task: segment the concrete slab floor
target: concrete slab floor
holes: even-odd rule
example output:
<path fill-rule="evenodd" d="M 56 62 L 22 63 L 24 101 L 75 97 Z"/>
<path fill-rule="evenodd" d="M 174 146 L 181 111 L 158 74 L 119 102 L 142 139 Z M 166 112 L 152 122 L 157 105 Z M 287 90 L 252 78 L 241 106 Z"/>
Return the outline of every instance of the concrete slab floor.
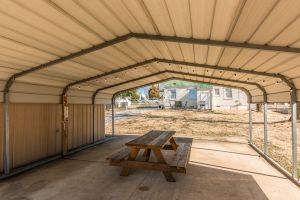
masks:
<path fill-rule="evenodd" d="M 127 177 L 119 177 L 120 168 L 116 167 L 111 167 L 105 159 L 107 155 L 123 146 L 125 142 L 130 140 L 135 136 L 119 136 L 118 138 L 108 142 L 80 152 L 69 157 L 52 162 L 19 175 L 0 182 L 0 199 L 3 200 L 19 199 L 46 200 L 54 199 L 59 200 L 74 200 L 83 199 L 92 200 L 96 199 L 125 200 L 172 199 L 177 200 L 181 199 L 188 200 L 196 199 L 211 200 L 229 200 L 248 199 L 262 200 L 269 199 L 273 200 L 277 199 L 300 200 L 300 189 L 296 186 L 270 165 L 245 143 L 231 142 L 223 142 L 204 140 L 194 140 L 190 160 L 187 170 L 187 174 L 174 174 L 177 181 L 174 183 L 166 182 L 163 176 L 160 172 L 154 171 L 135 170 Z"/>

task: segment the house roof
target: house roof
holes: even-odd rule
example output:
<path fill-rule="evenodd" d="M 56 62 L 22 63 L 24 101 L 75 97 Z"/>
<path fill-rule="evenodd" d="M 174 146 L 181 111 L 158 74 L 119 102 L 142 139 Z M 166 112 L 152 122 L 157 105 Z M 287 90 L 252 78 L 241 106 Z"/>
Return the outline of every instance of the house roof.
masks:
<path fill-rule="evenodd" d="M 90 99 L 93 95 L 99 103 L 109 100 L 116 92 L 171 78 L 179 78 L 214 84 L 245 88 L 250 93 L 252 102 L 262 102 L 266 93 L 268 102 L 282 102 L 290 100 L 290 91 L 296 89 L 298 94 L 300 90 L 300 1 L 296 0 L 279 1 L 275 0 L 234 0 L 222 1 L 210 0 L 132 0 L 128 1 L 114 0 L 91 0 L 87 1 L 57 0 L 33 0 L 29 1 L 15 0 L 1 0 L 0 13 L 0 83 L 0 91 L 11 92 L 10 101 L 34 101 L 48 95 L 43 101 L 59 101 L 61 95 L 65 93 L 77 99 Z"/>

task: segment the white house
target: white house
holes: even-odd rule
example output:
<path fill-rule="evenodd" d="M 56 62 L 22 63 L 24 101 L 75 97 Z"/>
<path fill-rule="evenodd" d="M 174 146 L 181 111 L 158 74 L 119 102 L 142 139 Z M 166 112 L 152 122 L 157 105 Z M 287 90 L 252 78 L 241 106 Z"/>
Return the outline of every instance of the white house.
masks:
<path fill-rule="evenodd" d="M 189 83 L 181 81 L 171 81 L 163 85 L 163 103 L 165 107 L 181 107 L 186 108 L 209 109 L 214 109 L 218 108 L 227 109 L 247 109 L 247 97 L 245 93 L 241 90 L 209 85 L 205 84 L 201 84 Z"/>

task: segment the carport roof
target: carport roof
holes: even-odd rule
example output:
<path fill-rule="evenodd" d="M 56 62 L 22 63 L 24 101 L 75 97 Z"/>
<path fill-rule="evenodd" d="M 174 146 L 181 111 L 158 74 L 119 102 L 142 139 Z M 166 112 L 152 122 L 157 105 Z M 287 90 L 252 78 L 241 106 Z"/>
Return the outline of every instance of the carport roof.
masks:
<path fill-rule="evenodd" d="M 275 0 L 223 0 L 218 1 L 196 0 L 132 0 L 128 1 L 114 0 L 91 0 L 87 1 L 57 0 L 33 0 L 29 1 L 15 0 L 1 0 L 0 9 L 0 79 L 4 80 L 7 85 L 0 90 L 8 91 L 13 82 L 30 83 L 64 88 L 64 93 L 73 88 L 93 92 L 105 88 L 105 94 L 112 95 L 116 92 L 162 80 L 173 78 L 196 80 L 202 82 L 243 88 L 251 94 L 253 102 L 262 102 L 264 91 L 269 102 L 282 102 L 290 100 L 290 90 L 295 89 L 300 92 L 300 1 L 296 0 L 279 1 Z"/>

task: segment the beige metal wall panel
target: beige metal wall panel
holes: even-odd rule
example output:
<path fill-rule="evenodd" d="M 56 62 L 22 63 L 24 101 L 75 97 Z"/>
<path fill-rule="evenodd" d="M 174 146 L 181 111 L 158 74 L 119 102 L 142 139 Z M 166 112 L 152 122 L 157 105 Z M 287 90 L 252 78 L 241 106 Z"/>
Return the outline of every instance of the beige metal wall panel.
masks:
<path fill-rule="evenodd" d="M 117 0 L 113 1 L 107 0 L 109 1 L 105 1 L 105 3 L 108 8 L 122 23 L 127 28 L 132 32 L 139 33 L 143 33 L 144 31 L 143 24 L 140 24 L 138 20 L 136 19 L 134 15 L 130 10 L 133 6 L 132 4 L 136 3 L 140 3 L 139 2 L 133 1 L 129 1 L 128 3 L 132 5 L 126 7 L 125 3 L 127 3 L 128 2 L 123 2 L 122 0 Z M 137 11 L 137 9 L 134 9 L 134 11 Z M 141 8 L 138 9 L 141 10 Z"/>
<path fill-rule="evenodd" d="M 105 105 L 101 104 L 96 104 L 95 107 L 95 114 L 94 125 L 95 137 L 95 141 L 103 139 L 105 136 Z"/>
<path fill-rule="evenodd" d="M 255 89 L 250 90 L 251 95 L 255 96 L 262 95 L 263 95 L 262 91 L 257 88 Z"/>
<path fill-rule="evenodd" d="M 11 92 L 20 93 L 38 94 L 53 95 L 60 95 L 62 92 L 62 88 L 56 87 L 46 86 L 34 84 L 23 83 L 19 82 L 15 82 L 10 89 Z"/>
<path fill-rule="evenodd" d="M 108 9 L 106 5 L 107 3 L 103 1 L 91 0 L 87 1 L 77 1 L 78 4 L 95 18 L 99 22 L 105 26 L 107 30 L 108 30 L 113 34 L 118 36 L 125 35 L 129 31 L 126 26 L 120 22 L 116 16 Z"/>
<path fill-rule="evenodd" d="M 271 42 L 272 45 L 280 46 L 284 46 L 289 45 L 294 43 L 294 42 L 299 40 L 300 30 L 300 20 L 299 15 L 284 31 Z M 300 47 L 299 45 L 290 45 L 293 47 Z"/>
<path fill-rule="evenodd" d="M 300 77 L 300 62 L 299 65 L 292 68 L 281 73 L 283 75 L 291 78 L 295 78 Z"/>
<path fill-rule="evenodd" d="M 273 103 L 278 102 L 290 102 L 290 92 L 281 92 L 283 93 L 269 94 L 268 95 L 268 102 L 272 103 L 275 102 Z"/>
<path fill-rule="evenodd" d="M 167 45 L 163 42 L 155 41 L 153 41 L 153 45 L 154 44 L 156 49 L 159 49 L 157 50 L 161 53 L 162 57 L 162 58 L 169 59 L 173 59 L 169 49 Z"/>
<path fill-rule="evenodd" d="M 101 38 L 105 38 L 103 39 L 108 40 L 113 39 L 114 35 L 102 24 L 85 10 L 79 4 L 74 1 L 70 0 L 63 0 L 65 1 L 57 0 L 53 0 L 54 3 L 65 10 L 68 14 L 76 18 L 77 21 L 79 21 L 86 26 L 93 32 L 99 36 Z"/>
<path fill-rule="evenodd" d="M 136 56 L 142 57 L 144 59 L 148 60 L 153 58 L 154 57 L 149 50 L 145 47 L 141 41 L 142 40 L 131 38 L 133 39 L 130 39 L 124 42 L 127 46 L 127 48 L 131 49 L 131 51 L 136 52 L 134 53 L 138 55 Z M 126 53 L 128 53 L 127 51 Z"/>
<path fill-rule="evenodd" d="M 58 104 L 18 104 L 14 103 L 9 105 L 10 113 L 10 139 L 11 167 L 15 168 L 31 162 L 52 156 L 61 153 L 61 106 Z"/>
<path fill-rule="evenodd" d="M 58 57 L 54 55 L 38 49 L 33 47 L 30 45 L 24 45 L 21 43 L 15 42 L 14 40 L 15 38 L 13 37 L 10 39 L 2 37 L 0 39 L 1 46 L 8 49 L 32 56 L 33 55 L 40 58 L 47 60 L 53 60 L 57 58 L 59 58 Z M 4 4 L 0 4 L 2 5 L 0 9 L 2 9 L 5 7 Z M 9 1 L 3 1 L 0 3 L 9 3 Z M 15 12 L 17 11 L 12 11 Z M 32 37 L 32 32 L 31 35 Z"/>
<path fill-rule="evenodd" d="M 226 40 L 229 31 L 236 16 L 239 12 L 240 7 L 240 3 L 242 3 L 242 1 L 238 0 L 228 0 L 224 1 L 216 1 L 214 16 L 213 21 L 212 29 L 210 38 L 214 40 Z"/>
<path fill-rule="evenodd" d="M 123 42 L 121 43 L 120 43 L 116 45 L 115 45 L 117 49 L 124 53 L 125 54 L 131 59 L 135 62 L 141 62 L 146 59 L 142 57 L 144 56 L 142 55 L 138 52 L 135 51 L 131 48 L 130 48 L 128 44 L 125 44 L 128 42 Z"/>
<path fill-rule="evenodd" d="M 34 73 L 32 74 L 18 78 L 18 81 L 23 82 L 29 83 L 32 84 L 38 84 L 51 86 L 58 87 L 63 87 L 69 83 L 70 81 L 65 80 L 67 79 L 56 78 L 49 76 L 43 75 L 36 73 Z"/>
<path fill-rule="evenodd" d="M 203 64 L 206 62 L 208 51 L 208 46 L 206 45 L 194 45 L 195 61 L 196 63 Z"/>
<path fill-rule="evenodd" d="M 242 50 L 239 48 L 225 48 L 219 61 L 218 65 L 221 66 L 228 67 L 239 53 Z"/>
<path fill-rule="evenodd" d="M 248 40 L 255 31 L 260 24 L 272 9 L 275 4 L 279 1 L 275 0 L 263 0 L 265 1 L 257 0 L 253 0 L 249 1 L 246 1 L 246 2 L 243 9 L 230 38 L 231 41 L 240 42 L 244 42 Z"/>
<path fill-rule="evenodd" d="M 297 101 L 300 101 L 300 90 L 297 90 Z"/>
<path fill-rule="evenodd" d="M 13 74 L 19 72 L 16 70 L 8 68 L 0 67 L 0 78 L 1 80 L 5 80 L 9 79 L 9 76 L 10 78 Z M 3 63 L 0 64 L 3 65 Z"/>
<path fill-rule="evenodd" d="M 296 78 L 292 80 L 295 85 L 297 89 L 300 89 L 300 77 L 299 77 L 297 78 Z"/>
<path fill-rule="evenodd" d="M 4 123 L 3 115 L 4 116 L 3 108 L 3 104 L 1 102 L 0 104 L 0 128 L 1 126 L 0 131 L 0 151 L 1 149 L 0 158 L 0 172 L 4 171 L 3 170 L 3 144 L 4 134 L 3 136 L 4 132 L 3 134 L 4 128 L 3 129 L 4 125 L 3 123 Z"/>
<path fill-rule="evenodd" d="M 69 98 L 70 97 L 90 97 L 88 98 L 92 97 L 93 93 L 92 91 L 87 91 L 76 89 L 70 89 L 67 94 Z"/>
<path fill-rule="evenodd" d="M 296 54 L 284 53 L 280 53 L 271 59 L 262 64 L 258 67 L 257 66 L 256 71 L 260 71 L 265 72 L 270 70 L 276 66 L 280 66 L 281 64 L 286 62 L 291 59 L 296 57 L 298 55 Z"/>
<path fill-rule="evenodd" d="M 86 65 L 83 65 L 77 62 L 71 61 L 67 61 L 57 65 L 53 66 L 43 70 L 41 71 L 46 73 L 49 72 L 53 72 L 61 74 L 65 76 L 66 76 L 66 78 L 70 77 L 70 79 L 74 79 L 72 78 L 75 77 L 78 79 L 82 78 L 80 79 L 86 78 L 92 76 L 96 74 L 100 74 L 102 71 L 92 68 Z"/>
<path fill-rule="evenodd" d="M 189 0 L 166 0 L 167 10 L 169 14 L 171 21 L 172 21 L 175 34 L 175 35 L 179 35 L 183 37 L 188 37 L 189 39 L 192 35 L 192 30 L 190 14 L 190 9 Z"/>
<path fill-rule="evenodd" d="M 92 137 L 93 133 L 92 125 L 93 127 L 92 116 L 93 112 L 92 111 L 92 105 L 90 104 L 69 104 L 68 106 L 69 110 L 68 121 L 68 150 L 72 149 L 92 143 L 93 139 Z"/>
<path fill-rule="evenodd" d="M 61 37 L 66 35 L 68 39 L 73 40 L 78 40 L 74 43 L 77 44 L 80 48 L 85 48 L 91 44 L 96 44 L 102 41 L 98 36 L 91 32 L 79 23 L 75 21 L 62 10 L 58 8 L 53 3 L 49 2 L 36 0 L 32 0 L 31 2 L 27 1 L 21 1 L 17 0 L 19 4 L 23 7 L 30 7 L 31 12 L 35 13 L 43 18 L 37 18 L 40 19 L 45 19 L 45 22 L 48 22 L 50 28 L 55 27 L 50 25 L 55 25 L 61 28 L 61 34 L 60 32 Z M 47 10 L 47 12 L 44 11 Z"/>
<path fill-rule="evenodd" d="M 279 53 L 268 51 L 260 51 L 259 53 L 243 66 L 242 68 L 248 70 L 254 70 L 261 65 L 278 54 Z"/>
<path fill-rule="evenodd" d="M 111 99 L 112 97 L 108 99 L 98 98 L 95 99 L 95 104 L 97 104 L 110 105 L 111 103 Z"/>
<path fill-rule="evenodd" d="M 179 43 L 171 42 L 165 42 L 165 44 L 169 50 L 171 55 L 173 59 L 178 60 L 184 60 L 183 53 L 181 50 L 181 47 Z"/>
<path fill-rule="evenodd" d="M 217 63 L 222 52 L 224 48 L 220 47 L 217 47 L 209 46 L 208 51 L 207 59 L 206 64 L 211 65 L 217 65 Z"/>
<path fill-rule="evenodd" d="M 184 61 L 194 63 L 195 61 L 195 54 L 193 45 L 189 44 L 180 44 L 180 46 L 184 59 Z"/>
<path fill-rule="evenodd" d="M 241 51 L 236 58 L 235 58 L 230 67 L 236 68 L 240 68 L 253 58 L 258 52 L 259 54 L 259 51 L 257 50 L 252 50 L 254 49 L 248 50 L 250 49 L 245 50 L 247 49 L 242 49 Z"/>
<path fill-rule="evenodd" d="M 295 18 L 299 16 L 300 5 L 300 1 L 298 0 L 289 0 L 287 1 L 279 1 L 278 3 L 272 11 L 263 22 L 255 33 L 250 41 L 251 43 L 255 43 L 262 44 L 268 43 L 274 39 L 278 34 L 280 34 L 283 29 L 285 29 L 288 24 L 292 22 Z M 285 38 L 281 43 L 285 46 L 289 44 Z"/>
<path fill-rule="evenodd" d="M 3 13 L 0 13 L 0 18 L 2 19 L 0 23 L 2 26 L 0 27 L 0 31 L 2 35 L 6 38 L 23 42 L 23 44 L 34 47 L 38 49 L 40 49 L 46 52 L 51 52 L 55 55 L 59 55 L 61 56 L 66 55 L 68 54 L 67 50 L 71 53 L 71 49 L 67 49 L 68 46 L 67 44 L 64 50 L 62 50 L 60 46 L 61 44 L 59 40 L 57 40 L 57 38 L 37 29 L 37 28 L 31 26 Z M 33 32 L 35 36 L 35 38 L 31 38 Z M 39 57 L 38 53 L 35 58 L 39 58 Z M 20 52 L 23 53 L 25 52 Z"/>
<path fill-rule="evenodd" d="M 4 87 L 5 87 L 6 81 L 4 81 L 0 80 L 0 91 L 3 91 Z"/>
<path fill-rule="evenodd" d="M 252 103 L 260 103 L 264 102 L 264 100 L 263 96 L 253 96 L 252 99 Z"/>
<path fill-rule="evenodd" d="M 163 56 L 160 51 L 154 43 L 153 41 L 149 40 L 145 40 L 139 39 L 143 45 L 147 48 L 150 53 L 151 51 L 152 56 L 153 54 L 155 58 L 163 58 Z"/>
<path fill-rule="evenodd" d="M 191 0 L 190 2 L 191 18 L 192 24 L 193 30 L 192 28 L 193 37 L 197 38 L 208 39 L 210 38 L 211 27 L 213 19 L 214 8 L 216 2 L 213 0 L 209 1 L 203 0 Z"/>
<path fill-rule="evenodd" d="M 300 60 L 300 56 L 298 55 L 297 57 L 293 57 L 293 58 L 285 62 L 275 66 L 270 70 L 267 72 L 274 73 L 281 73 L 288 70 L 293 68 L 294 67 L 299 66 Z"/>
<path fill-rule="evenodd" d="M 290 90 L 290 88 L 284 84 L 277 83 L 279 84 L 273 84 L 265 87 L 265 89 L 267 93 L 272 93 L 270 94 L 275 93 L 282 92 L 284 91 L 289 92 Z"/>
<path fill-rule="evenodd" d="M 157 28 L 159 33 L 163 35 L 167 35 L 171 36 L 175 35 L 175 32 L 171 18 L 166 5 L 165 1 L 155 0 L 146 0 L 148 1 L 144 1 L 144 3 L 154 22 Z"/>
<path fill-rule="evenodd" d="M 68 97 L 68 102 L 71 104 L 91 104 L 92 102 L 92 101 L 91 97 Z"/>
<path fill-rule="evenodd" d="M 154 25 L 153 27 L 153 22 L 147 12 L 145 12 L 145 6 L 143 2 L 144 1 L 139 1 L 133 0 L 135 1 L 121 1 L 128 10 L 132 16 L 137 22 L 144 32 L 146 32 L 150 34 L 157 34 L 158 32 L 156 27 Z M 114 7 L 118 5 L 119 3 L 119 1 L 114 2 L 114 6 Z M 110 3 L 113 3 L 112 1 L 106 1 Z M 118 13 L 121 19 L 121 13 Z"/>
<path fill-rule="evenodd" d="M 22 93 L 18 93 L 10 92 L 10 102 L 17 103 L 60 103 L 61 101 L 61 97 L 57 95 L 46 95 L 34 94 Z"/>

